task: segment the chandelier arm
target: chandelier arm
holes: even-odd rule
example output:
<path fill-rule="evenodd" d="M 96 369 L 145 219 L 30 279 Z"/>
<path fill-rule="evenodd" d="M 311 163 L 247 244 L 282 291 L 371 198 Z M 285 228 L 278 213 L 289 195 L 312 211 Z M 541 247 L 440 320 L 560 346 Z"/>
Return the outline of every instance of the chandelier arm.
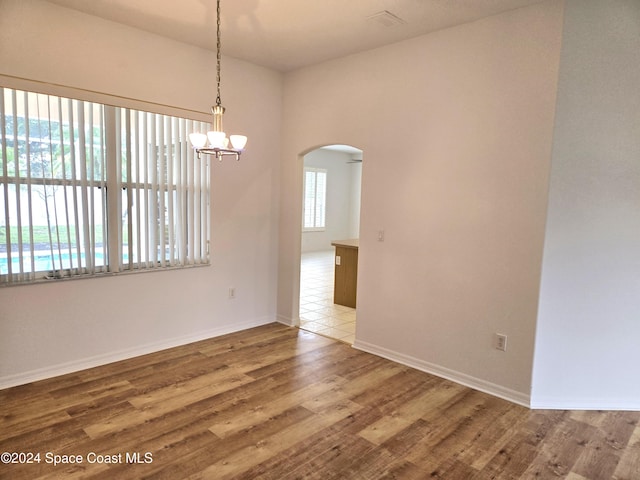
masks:
<path fill-rule="evenodd" d="M 232 149 L 213 147 L 206 147 L 204 148 L 197 148 L 196 151 L 199 159 L 201 154 L 214 155 L 220 162 L 224 156 L 234 156 L 239 162 L 242 151 Z"/>

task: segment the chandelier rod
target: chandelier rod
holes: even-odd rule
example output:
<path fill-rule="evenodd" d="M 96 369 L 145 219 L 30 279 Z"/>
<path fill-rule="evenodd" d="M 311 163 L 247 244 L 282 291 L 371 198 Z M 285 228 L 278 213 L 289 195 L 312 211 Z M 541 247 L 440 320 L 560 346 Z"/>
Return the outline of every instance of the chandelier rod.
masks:
<path fill-rule="evenodd" d="M 221 39 L 220 26 L 221 22 L 220 17 L 220 0 L 217 0 L 217 27 L 216 34 L 217 42 L 216 46 L 217 50 L 216 64 L 217 82 L 217 92 L 216 105 L 221 106 Z"/>

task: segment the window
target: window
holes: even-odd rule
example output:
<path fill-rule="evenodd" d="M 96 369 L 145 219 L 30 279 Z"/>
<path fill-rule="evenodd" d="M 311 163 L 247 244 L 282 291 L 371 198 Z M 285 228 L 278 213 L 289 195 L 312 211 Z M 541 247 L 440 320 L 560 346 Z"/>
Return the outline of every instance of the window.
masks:
<path fill-rule="evenodd" d="M 118 272 L 209 264 L 209 173 L 206 159 L 198 160 L 186 140 L 189 132 L 208 128 L 200 122 L 124 108 L 0 87 L 0 284 L 28 283 L 36 280 L 73 277 Z"/>
<path fill-rule="evenodd" d="M 325 229 L 326 206 L 326 193 L 327 171 L 328 170 L 308 167 L 304 167 L 304 201 L 303 224 L 303 231 L 317 231 Z"/>

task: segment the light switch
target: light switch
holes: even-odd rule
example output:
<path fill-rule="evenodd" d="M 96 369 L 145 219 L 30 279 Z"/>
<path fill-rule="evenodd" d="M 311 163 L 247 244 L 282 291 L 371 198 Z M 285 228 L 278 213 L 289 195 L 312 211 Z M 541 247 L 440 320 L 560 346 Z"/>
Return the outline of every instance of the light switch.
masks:
<path fill-rule="evenodd" d="M 340 264 L 341 266 L 341 257 L 337 255 L 335 257 L 335 264 L 339 266 Z"/>

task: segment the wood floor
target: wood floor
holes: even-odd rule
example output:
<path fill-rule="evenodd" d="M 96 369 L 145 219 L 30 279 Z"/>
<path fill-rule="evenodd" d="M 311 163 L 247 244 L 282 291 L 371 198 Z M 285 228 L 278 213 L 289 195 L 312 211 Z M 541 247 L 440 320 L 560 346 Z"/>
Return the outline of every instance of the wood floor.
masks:
<path fill-rule="evenodd" d="M 640 412 L 531 411 L 523 407 L 353 349 L 349 345 L 307 332 L 274 324 L 48 380 L 0 391 L 0 452 L 24 452 L 14 460 L 35 462 L 0 464 L 0 479 L 72 478 L 119 479 L 323 479 L 463 479 L 640 479 Z"/>

